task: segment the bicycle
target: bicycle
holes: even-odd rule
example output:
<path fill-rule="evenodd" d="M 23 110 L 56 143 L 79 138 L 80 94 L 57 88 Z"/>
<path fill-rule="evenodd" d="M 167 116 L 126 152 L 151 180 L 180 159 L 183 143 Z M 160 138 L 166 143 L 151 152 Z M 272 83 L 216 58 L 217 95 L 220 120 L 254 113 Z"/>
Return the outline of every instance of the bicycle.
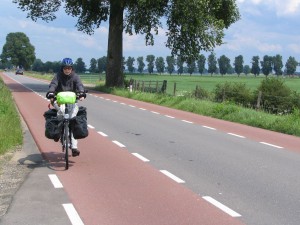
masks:
<path fill-rule="evenodd" d="M 62 152 L 64 152 L 65 160 L 65 169 L 68 170 L 69 168 L 69 149 L 72 149 L 72 141 L 71 137 L 72 135 L 72 131 L 70 128 L 70 122 L 71 118 L 70 111 L 71 106 L 74 105 L 79 98 L 80 94 L 76 94 L 73 92 L 59 92 L 55 97 L 53 102 L 52 103 L 52 104 L 57 111 L 58 118 L 59 117 L 63 117 L 61 134 L 59 139 L 62 145 Z M 60 105 L 64 105 L 64 113 L 62 110 Z M 87 92 L 86 90 L 85 93 Z"/>

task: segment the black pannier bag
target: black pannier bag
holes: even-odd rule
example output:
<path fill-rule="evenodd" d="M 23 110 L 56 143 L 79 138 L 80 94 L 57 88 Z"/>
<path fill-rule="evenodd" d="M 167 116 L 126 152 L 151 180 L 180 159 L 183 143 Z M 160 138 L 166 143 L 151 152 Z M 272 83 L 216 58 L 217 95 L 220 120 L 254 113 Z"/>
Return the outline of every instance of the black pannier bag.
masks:
<path fill-rule="evenodd" d="M 63 126 L 63 121 L 62 117 L 60 120 L 57 116 L 57 111 L 54 109 L 50 109 L 44 113 L 44 117 L 46 121 L 45 124 L 45 136 L 50 139 L 54 139 L 58 140 L 60 137 Z"/>
<path fill-rule="evenodd" d="M 71 118 L 70 123 L 70 127 L 73 134 L 73 137 L 76 139 L 80 139 L 85 138 L 87 137 L 89 133 L 88 134 L 87 120 L 87 116 L 86 107 L 80 106 L 76 117 Z"/>

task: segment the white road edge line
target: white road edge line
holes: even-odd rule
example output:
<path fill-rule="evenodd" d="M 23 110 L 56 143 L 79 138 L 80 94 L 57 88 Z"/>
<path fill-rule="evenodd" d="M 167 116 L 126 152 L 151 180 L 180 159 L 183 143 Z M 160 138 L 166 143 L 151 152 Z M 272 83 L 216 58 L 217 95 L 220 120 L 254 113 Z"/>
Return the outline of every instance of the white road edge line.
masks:
<path fill-rule="evenodd" d="M 133 105 L 129 105 L 130 107 L 135 108 L 137 107 Z"/>
<path fill-rule="evenodd" d="M 115 140 L 113 141 L 111 141 L 120 147 L 122 148 L 126 147 L 126 146 L 119 142 Z"/>
<path fill-rule="evenodd" d="M 228 214 L 233 217 L 241 217 L 241 215 L 224 205 L 216 200 L 209 196 L 203 196 L 202 198 L 204 199 L 215 206 L 220 209 L 224 212 Z"/>
<path fill-rule="evenodd" d="M 160 170 L 160 172 L 172 179 L 178 183 L 185 183 L 185 181 L 179 178 L 166 170 Z"/>
<path fill-rule="evenodd" d="M 147 109 L 141 108 L 138 109 L 145 111 Z"/>
<path fill-rule="evenodd" d="M 275 145 L 269 143 L 263 142 L 259 142 L 259 143 L 273 147 L 277 148 L 282 149 L 283 147 Z"/>
<path fill-rule="evenodd" d="M 104 133 L 99 131 L 100 132 L 96 132 L 99 134 L 105 137 L 109 136 L 108 135 Z"/>
<path fill-rule="evenodd" d="M 227 133 L 227 134 L 237 137 L 242 138 L 246 138 L 243 136 L 232 133 Z"/>
<path fill-rule="evenodd" d="M 213 130 L 215 130 L 217 129 L 212 127 L 206 126 L 202 126 L 202 127 Z"/>
<path fill-rule="evenodd" d="M 92 129 L 95 129 L 95 127 L 89 124 L 88 123 L 88 127 Z"/>
<path fill-rule="evenodd" d="M 144 162 L 148 162 L 151 161 L 141 155 L 137 153 L 133 153 L 131 154 L 138 158 Z"/>
<path fill-rule="evenodd" d="M 63 188 L 63 186 L 59 179 L 58 178 L 56 174 L 48 174 L 48 176 L 54 187 L 55 188 Z"/>
<path fill-rule="evenodd" d="M 84 225 L 84 224 L 81 219 L 73 205 L 74 204 L 69 203 L 67 204 L 62 204 L 72 224 L 73 225 Z"/>

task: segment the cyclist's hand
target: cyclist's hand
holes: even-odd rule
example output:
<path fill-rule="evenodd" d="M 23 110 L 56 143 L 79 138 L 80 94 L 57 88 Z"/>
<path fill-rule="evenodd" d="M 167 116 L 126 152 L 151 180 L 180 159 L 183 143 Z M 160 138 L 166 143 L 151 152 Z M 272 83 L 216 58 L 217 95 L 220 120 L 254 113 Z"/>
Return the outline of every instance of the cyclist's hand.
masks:
<path fill-rule="evenodd" d="M 49 92 L 46 94 L 46 98 L 51 100 L 52 102 L 54 100 L 55 96 L 53 92 Z"/>
<path fill-rule="evenodd" d="M 82 92 L 81 91 L 78 95 L 79 100 L 81 101 L 85 99 L 86 97 L 86 93 Z"/>

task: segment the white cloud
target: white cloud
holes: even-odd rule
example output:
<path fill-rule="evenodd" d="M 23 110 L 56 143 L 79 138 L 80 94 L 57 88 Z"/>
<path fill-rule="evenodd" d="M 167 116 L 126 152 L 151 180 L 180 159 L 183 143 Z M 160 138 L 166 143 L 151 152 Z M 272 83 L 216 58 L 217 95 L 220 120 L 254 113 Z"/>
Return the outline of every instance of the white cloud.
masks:
<path fill-rule="evenodd" d="M 292 43 L 287 45 L 287 49 L 288 51 L 293 53 L 296 54 L 300 54 L 300 44 L 296 43 Z"/>
<path fill-rule="evenodd" d="M 237 1 L 240 6 L 247 5 L 247 6 L 252 5 L 256 7 L 260 5 L 262 5 L 259 10 L 263 12 L 266 8 L 270 10 L 271 10 L 275 11 L 276 15 L 280 17 L 291 16 L 297 15 L 300 11 L 300 0 L 252 0 L 239 0 Z"/>

